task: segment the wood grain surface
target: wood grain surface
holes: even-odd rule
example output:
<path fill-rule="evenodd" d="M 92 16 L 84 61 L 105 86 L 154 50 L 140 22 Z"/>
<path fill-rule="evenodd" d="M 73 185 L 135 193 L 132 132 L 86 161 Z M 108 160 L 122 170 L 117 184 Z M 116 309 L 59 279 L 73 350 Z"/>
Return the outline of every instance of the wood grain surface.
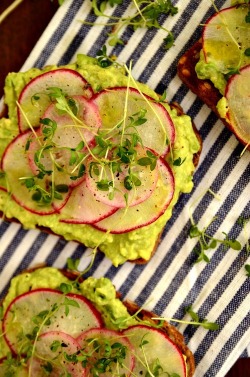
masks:
<path fill-rule="evenodd" d="M 0 44 L 1 48 L 0 67 L 0 97 L 2 97 L 3 93 L 4 80 L 9 71 L 19 71 L 35 44 L 58 8 L 58 0 L 24 0 L 0 25 Z M 225 377 L 250 377 L 250 358 L 240 358 L 235 364 Z M 0 0 L 0 14 L 14 1 L 12 0 Z"/>

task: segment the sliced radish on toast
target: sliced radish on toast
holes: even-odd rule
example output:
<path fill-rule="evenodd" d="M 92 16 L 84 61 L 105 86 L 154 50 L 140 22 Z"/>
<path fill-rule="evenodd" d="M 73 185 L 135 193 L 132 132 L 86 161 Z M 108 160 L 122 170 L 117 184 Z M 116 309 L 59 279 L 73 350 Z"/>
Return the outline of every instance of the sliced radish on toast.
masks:
<path fill-rule="evenodd" d="M 92 89 L 86 80 L 77 72 L 73 70 L 64 68 L 61 68 L 46 72 L 34 78 L 25 86 L 20 95 L 18 101 L 19 102 L 18 113 L 19 126 L 20 132 L 22 132 L 30 128 L 29 123 L 34 127 L 39 126 L 39 121 L 45 110 L 51 102 L 51 99 L 49 95 L 50 88 L 60 88 L 67 96 L 78 95 L 82 95 L 88 98 L 92 97 L 93 93 Z"/>
<path fill-rule="evenodd" d="M 203 51 L 207 62 L 213 64 L 221 72 L 225 74 L 244 66 L 250 63 L 250 56 L 244 53 L 246 49 L 250 47 L 250 38 L 249 25 L 246 21 L 246 17 L 250 9 L 246 6 L 237 6 L 226 8 L 214 14 L 207 22 L 203 30 L 202 42 L 203 44 Z"/>
<path fill-rule="evenodd" d="M 71 194 L 69 199 L 64 207 L 60 211 L 61 218 L 61 222 L 76 224 L 92 224 L 96 222 L 100 221 L 116 212 L 119 209 L 103 203 L 96 199 L 92 192 L 87 188 L 86 181 L 84 181 L 73 190 Z"/>
<path fill-rule="evenodd" d="M 112 215 L 101 221 L 92 225 L 96 228 L 103 231 L 107 231 L 111 233 L 124 233 L 150 224 L 155 221 L 165 212 L 173 197 L 175 184 L 174 181 L 174 177 L 171 169 L 164 159 L 160 158 L 157 163 L 159 170 L 159 176 L 156 187 L 150 197 L 143 202 L 137 205 L 120 209 Z"/>
<path fill-rule="evenodd" d="M 240 141 L 246 144 L 250 144 L 250 83 L 250 64 L 240 70 L 239 74 L 232 75 L 229 80 L 226 87 L 225 96 L 227 100 L 228 109 L 227 116 L 228 121 L 232 130 Z"/>
<path fill-rule="evenodd" d="M 50 331 L 62 331 L 74 337 L 79 336 L 81 332 L 91 328 L 102 326 L 102 320 L 100 314 L 91 303 L 91 302 L 84 297 L 80 295 L 70 293 L 65 295 L 59 291 L 51 289 L 37 289 L 23 294 L 14 299 L 10 304 L 5 313 L 3 320 L 3 331 L 7 343 L 12 351 L 17 354 L 22 354 L 24 350 L 29 337 L 37 326 L 40 330 L 40 334 Z"/>
<path fill-rule="evenodd" d="M 133 372 L 133 376 L 155 376 L 160 369 L 162 375 L 170 376 L 174 375 L 180 377 L 186 377 L 186 371 L 185 362 L 182 353 L 178 348 L 163 331 L 144 325 L 135 325 L 123 331 L 123 334 L 128 337 L 128 338 L 134 347 L 135 359 L 135 366 Z"/>
<path fill-rule="evenodd" d="M 44 215 L 55 213 L 64 206 L 70 194 L 70 190 L 66 187 L 59 186 L 54 188 L 58 191 L 58 196 L 51 201 L 49 196 L 51 191 L 51 178 L 35 179 L 29 163 L 26 152 L 27 145 L 33 136 L 32 131 L 27 131 L 24 133 L 19 135 L 9 144 L 4 153 L 2 160 L 2 169 L 6 174 L 6 178 L 8 186 L 8 190 L 12 195 L 13 199 L 21 206 L 27 210 L 34 213 Z"/>
<path fill-rule="evenodd" d="M 123 376 L 134 376 L 133 372 L 135 359 L 133 352 L 133 347 L 128 338 L 121 333 L 116 331 L 103 328 L 89 330 L 82 334 L 77 338 L 82 354 L 86 355 L 86 362 L 87 376 L 97 375 L 102 377 Z M 95 370 L 96 374 L 93 373 Z"/>
<path fill-rule="evenodd" d="M 75 362 L 80 349 L 78 342 L 71 336 L 61 331 L 52 331 L 43 334 L 39 337 L 35 345 L 34 356 L 29 359 L 28 365 L 29 371 L 31 376 L 38 377 L 50 376 L 51 377 L 67 376 L 76 377 L 85 377 L 85 370 L 80 362 Z"/>
<path fill-rule="evenodd" d="M 73 113 L 72 116 L 60 112 L 57 108 L 55 103 L 53 103 L 47 108 L 42 117 L 43 118 L 49 118 L 57 123 L 57 128 L 55 133 L 53 137 L 53 140 L 57 146 L 65 146 L 69 147 L 74 148 L 82 141 L 86 143 L 90 143 L 94 138 L 96 134 L 98 129 L 101 125 L 101 119 L 96 105 L 92 100 L 87 100 L 84 96 L 76 95 L 71 95 L 71 101 L 74 101 L 74 105 L 76 108 L 76 114 Z M 64 129 L 63 135 L 61 135 L 62 129 Z"/>
<path fill-rule="evenodd" d="M 110 131 L 110 137 L 119 140 L 126 137 L 129 138 L 128 134 L 137 133 L 142 140 L 142 145 L 155 151 L 158 155 L 165 155 L 169 149 L 169 145 L 173 143 L 175 138 L 175 128 L 168 112 L 164 106 L 146 95 L 142 94 L 137 89 L 122 87 L 118 87 L 105 90 L 95 95 L 93 99 L 98 106 L 101 118 L 103 123 L 102 128 L 106 131 Z"/>
<path fill-rule="evenodd" d="M 158 178 L 158 168 L 157 163 L 152 170 L 149 164 L 140 164 L 140 162 L 148 158 L 147 152 L 151 153 L 156 163 L 156 156 L 146 148 L 135 147 L 136 155 L 134 159 L 130 164 L 122 163 L 120 167 L 121 171 L 114 172 L 112 168 L 112 163 L 120 158 L 116 155 L 114 155 L 111 160 L 106 160 L 103 164 L 90 157 L 86 167 L 86 180 L 88 189 L 91 191 L 95 198 L 105 204 L 120 208 L 136 205 L 148 199 L 153 192 L 156 186 Z"/>

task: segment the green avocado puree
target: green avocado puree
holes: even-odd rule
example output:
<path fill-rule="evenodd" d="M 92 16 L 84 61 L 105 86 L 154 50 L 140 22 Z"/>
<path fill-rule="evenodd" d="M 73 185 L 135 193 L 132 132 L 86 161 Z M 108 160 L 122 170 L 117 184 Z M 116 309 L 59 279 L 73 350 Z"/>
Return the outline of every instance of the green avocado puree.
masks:
<path fill-rule="evenodd" d="M 130 316 L 126 308 L 121 301 L 116 296 L 116 291 L 111 281 L 107 278 L 98 278 L 90 277 L 79 284 L 79 289 L 74 289 L 73 292 L 80 294 L 90 300 L 101 314 L 106 327 L 110 329 L 120 330 L 137 323 L 136 319 Z M 58 289 L 62 283 L 71 284 L 72 282 L 57 269 L 52 267 L 45 267 L 43 268 L 38 268 L 31 272 L 25 272 L 12 278 L 8 292 L 2 304 L 3 312 L 4 313 L 14 298 L 26 292 L 39 288 L 45 288 Z M 0 333 L 0 359 L 6 355 L 9 350 Z"/>
<path fill-rule="evenodd" d="M 227 82 L 230 76 L 230 71 L 227 75 L 218 69 L 218 65 L 213 61 L 206 61 L 205 59 L 204 52 L 201 48 L 199 60 L 196 65 L 195 70 L 197 75 L 199 79 L 204 80 L 209 80 L 213 83 L 214 87 L 218 89 L 222 96 L 222 98 L 218 101 L 217 106 L 217 110 L 221 117 L 227 120 L 226 116 L 228 109 L 228 105 L 227 100 L 225 96 L 225 93 Z M 239 5 L 242 4 L 246 4 L 246 0 L 231 0 L 231 6 Z M 232 54 L 231 50 L 227 45 L 226 47 L 228 54 Z M 249 26 L 246 22 L 246 28 L 249 28 Z M 219 54 L 220 58 L 221 60 L 221 54 Z M 249 31 L 245 31 L 246 33 Z M 242 67 L 237 67 L 240 68 Z"/>
<path fill-rule="evenodd" d="M 175 191 L 173 200 L 163 215 L 152 224 L 123 234 L 109 234 L 98 230 L 89 225 L 60 223 L 60 215 L 51 215 L 41 216 L 29 212 L 14 202 L 4 190 L 0 190 L 0 209 L 7 218 L 16 218 L 23 224 L 24 229 L 31 229 L 40 226 L 49 228 L 55 233 L 62 236 L 67 240 L 74 240 L 92 248 L 99 247 L 112 262 L 115 267 L 129 260 L 141 258 L 149 260 L 163 226 L 171 216 L 173 208 L 181 193 L 189 193 L 193 188 L 192 176 L 195 169 L 192 156 L 200 150 L 200 144 L 193 130 L 191 119 L 187 115 L 177 116 L 176 110 L 171 110 L 168 104 L 165 104 L 175 125 L 176 131 L 176 141 L 172 151 L 173 159 L 169 161 L 175 176 Z M 0 157 L 7 145 L 18 133 L 16 110 L 16 101 L 23 87 L 34 77 L 46 71 L 57 68 L 51 65 L 43 70 L 32 69 L 27 72 L 11 73 L 6 77 L 5 94 L 5 101 L 9 110 L 9 119 L 0 119 Z M 108 87 L 126 86 L 128 82 L 124 69 L 113 65 L 107 68 L 101 68 L 96 59 L 83 55 L 78 55 L 76 63 L 67 66 L 67 68 L 75 69 L 89 82 L 95 92 Z M 156 93 L 143 84 L 138 84 L 143 92 L 154 98 L 158 98 Z M 173 166 L 172 161 L 180 158 L 183 163 L 179 166 Z M 4 178 L 0 175 L 0 185 L 5 185 Z"/>

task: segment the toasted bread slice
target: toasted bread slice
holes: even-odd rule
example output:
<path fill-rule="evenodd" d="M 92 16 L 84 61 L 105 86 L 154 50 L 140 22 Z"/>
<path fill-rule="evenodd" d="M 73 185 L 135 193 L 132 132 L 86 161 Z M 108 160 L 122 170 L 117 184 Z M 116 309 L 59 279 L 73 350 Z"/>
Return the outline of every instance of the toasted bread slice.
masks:
<path fill-rule="evenodd" d="M 124 227 L 117 230 L 114 223 L 117 216 L 111 220 L 112 225 L 110 230 L 110 223 L 105 224 L 102 229 L 102 221 L 88 222 L 61 221 L 60 208 L 57 213 L 52 212 L 53 222 L 48 219 L 49 210 L 42 213 L 33 212 L 33 207 L 25 208 L 25 200 L 14 197 L 15 206 L 4 206 L 6 199 L 6 192 L 0 195 L 0 208 L 4 213 L 5 219 L 11 221 L 16 220 L 20 222 L 27 228 L 35 228 L 56 234 L 68 240 L 79 242 L 90 248 L 97 247 L 109 257 L 115 266 L 123 263 L 128 260 L 137 263 L 144 263 L 148 262 L 156 250 L 165 224 L 171 215 L 172 210 L 182 192 L 190 192 L 193 186 L 192 176 L 198 163 L 202 147 L 202 142 L 197 130 L 189 117 L 185 115 L 177 103 L 170 104 L 171 111 L 167 103 L 158 104 L 158 95 L 145 85 L 138 83 L 148 96 L 154 98 L 155 104 L 167 109 L 163 113 L 170 112 L 163 122 L 168 118 L 172 123 L 171 113 L 173 117 L 173 122 L 177 121 L 177 126 L 170 128 L 177 134 L 176 141 L 178 148 L 172 147 L 173 153 L 164 154 L 168 149 L 164 143 L 164 134 L 158 144 L 164 144 L 164 149 L 160 158 L 167 161 L 169 168 L 170 183 L 168 187 L 171 195 L 169 202 L 163 200 L 169 196 L 167 194 L 158 201 L 156 205 L 149 204 L 150 210 L 154 214 L 154 207 L 157 211 L 156 216 L 144 221 L 144 217 L 148 212 L 148 206 L 142 210 L 138 209 L 138 214 L 144 214 L 137 217 L 143 219 L 139 225 L 127 221 Z M 13 91 L 9 88 L 11 80 L 19 80 L 19 73 L 12 73 L 6 80 L 6 103 L 8 107 L 9 119 L 3 118 L 9 126 L 13 126 L 17 135 L 15 140 L 29 131 L 21 117 L 21 124 L 26 127 L 20 129 L 20 112 L 18 119 L 16 115 L 17 107 L 13 101 L 13 97 L 19 98 L 20 94 L 29 92 L 30 76 L 23 72 L 25 80 L 21 90 L 13 84 Z M 115 80 L 113 86 L 109 88 L 109 81 L 103 83 L 101 77 L 97 83 L 91 81 L 93 75 L 86 73 L 92 69 L 100 71 L 100 77 L 108 75 L 108 69 L 99 67 L 94 60 L 89 63 L 89 58 L 83 57 L 83 61 L 76 65 L 78 69 L 92 88 L 94 93 L 92 98 L 99 94 L 101 84 L 112 90 L 127 86 L 127 78 L 120 69 L 113 67 L 110 72 Z M 186 163 L 176 168 L 174 164 L 176 158 Z M 41 71 L 36 71 L 33 82 L 37 83 L 36 79 L 42 76 Z M 174 175 L 178 181 L 183 183 L 174 186 Z M 87 207 L 85 203 L 81 208 L 82 212 Z M 12 171 L 13 161 L 11 161 L 9 171 Z M 121 217 L 118 216 L 117 224 L 120 224 Z M 131 216 L 137 216 L 135 209 Z M 7 190 L 6 182 L 2 189 Z M 179 175 L 183 175 L 185 179 L 181 180 Z M 0 131 L 5 127 L 4 121 Z M 102 118 L 105 124 L 105 113 Z M 29 109 L 30 113 L 33 114 L 33 109 Z M 5 148 L 4 154 L 10 143 Z M 43 77 L 48 75 L 46 71 Z M 11 186 L 15 188 L 15 182 Z M 149 233 L 150 237 L 144 236 Z M 156 129 L 152 125 L 152 130 Z M 151 136 L 151 140 L 156 139 Z M 9 152 L 9 156 L 14 154 Z M 2 168 L 4 172 L 4 162 Z M 8 173 L 8 167 L 5 172 Z"/>
<path fill-rule="evenodd" d="M 149 259 L 140 258 L 134 259 L 128 259 L 128 261 L 137 264 L 146 264 L 152 257 L 156 251 L 159 244 L 161 240 L 161 236 L 163 231 L 163 229 L 162 229 L 157 238 L 154 246 L 152 249 L 151 254 Z M 200 135 L 194 123 L 192 122 L 193 129 L 196 136 L 199 142 L 200 146 L 200 148 L 198 152 L 193 155 L 193 163 L 195 167 L 197 167 L 199 162 L 200 155 L 202 151 L 202 140 Z M 171 103 L 170 106 L 171 108 L 176 110 L 178 115 L 184 115 L 184 114 L 183 110 L 179 104 L 175 103 Z M 52 232 L 50 228 L 37 226 L 36 228 L 46 233 L 50 234 L 54 234 L 56 233 Z M 4 216 L 4 220 L 8 221 L 9 222 L 14 222 L 21 223 L 15 218 L 10 218 L 6 217 L 0 210 L 0 216 Z"/>
<path fill-rule="evenodd" d="M 179 332 L 177 328 L 166 321 L 165 322 L 158 328 L 166 334 L 177 347 L 182 354 L 184 356 L 187 370 L 187 377 L 191 377 L 194 375 L 195 367 L 195 360 L 191 350 L 186 346 L 184 336 Z M 145 321 L 148 323 L 152 323 L 152 326 L 158 325 L 159 321 L 152 319 L 158 316 L 151 312 L 140 308 L 138 305 L 131 301 L 123 301 L 120 293 L 116 291 L 116 297 L 124 304 L 127 309 L 128 313 L 132 316 L 136 315 L 139 321 Z M 83 278 L 79 276 L 78 272 L 66 269 L 60 269 L 60 272 L 67 278 L 72 281 L 79 278 L 79 282 L 83 282 Z M 21 273 L 30 273 L 38 269 L 45 267 L 44 263 L 24 271 Z"/>
<path fill-rule="evenodd" d="M 218 102 L 222 97 L 222 96 L 218 89 L 214 86 L 212 82 L 208 80 L 203 80 L 198 78 L 195 69 L 195 67 L 199 60 L 200 56 L 200 52 L 202 48 L 202 42 L 200 38 L 189 50 L 188 49 L 185 53 L 180 59 L 178 63 L 177 69 L 178 75 L 184 84 L 206 104 L 217 116 L 223 123 L 236 137 L 240 142 L 246 145 L 235 133 L 234 129 L 230 123 L 226 119 L 221 117 L 216 107 Z M 250 146 L 248 145 L 248 149 L 250 150 Z"/>

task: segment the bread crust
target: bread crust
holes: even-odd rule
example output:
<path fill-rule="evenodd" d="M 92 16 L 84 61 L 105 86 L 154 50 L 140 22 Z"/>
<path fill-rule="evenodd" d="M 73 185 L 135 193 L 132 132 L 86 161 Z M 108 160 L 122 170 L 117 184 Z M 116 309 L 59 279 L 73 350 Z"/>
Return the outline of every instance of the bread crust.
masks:
<path fill-rule="evenodd" d="M 199 39 L 192 47 L 185 52 L 180 59 L 177 66 L 177 71 L 178 75 L 184 84 L 206 104 L 217 116 L 223 123 L 235 136 L 244 146 L 247 143 L 241 139 L 237 134 L 236 136 L 234 129 L 230 123 L 226 119 L 221 117 L 218 111 L 216 106 L 218 102 L 222 97 L 221 93 L 219 91 L 213 84 L 210 80 L 205 80 L 199 79 L 195 71 L 195 67 L 199 60 L 200 56 L 200 52 L 202 48 L 202 39 Z M 246 148 L 250 150 L 250 144 Z"/>

